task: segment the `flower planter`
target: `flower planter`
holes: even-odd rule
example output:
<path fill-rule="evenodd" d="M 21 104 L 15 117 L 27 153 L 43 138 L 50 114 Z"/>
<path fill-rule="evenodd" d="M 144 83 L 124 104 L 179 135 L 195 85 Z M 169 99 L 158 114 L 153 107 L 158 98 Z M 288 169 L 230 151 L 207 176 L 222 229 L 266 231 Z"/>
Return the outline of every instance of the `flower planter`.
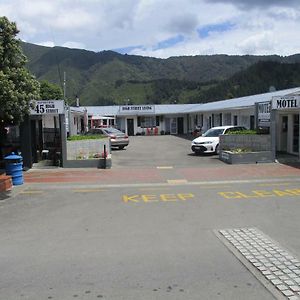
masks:
<path fill-rule="evenodd" d="M 269 163 L 274 162 L 271 151 L 248 152 L 237 152 L 222 150 L 219 154 L 219 159 L 224 162 L 230 164 L 244 164 L 263 163 Z"/>
<path fill-rule="evenodd" d="M 96 168 L 107 169 L 111 168 L 112 164 L 112 160 L 110 152 L 110 142 L 108 138 L 101 139 L 82 140 L 74 141 L 67 141 L 67 159 L 63 167 L 70 168 Z M 106 154 L 104 154 L 104 147 L 106 150 Z M 104 159 L 104 155 L 107 155 L 106 159 Z"/>

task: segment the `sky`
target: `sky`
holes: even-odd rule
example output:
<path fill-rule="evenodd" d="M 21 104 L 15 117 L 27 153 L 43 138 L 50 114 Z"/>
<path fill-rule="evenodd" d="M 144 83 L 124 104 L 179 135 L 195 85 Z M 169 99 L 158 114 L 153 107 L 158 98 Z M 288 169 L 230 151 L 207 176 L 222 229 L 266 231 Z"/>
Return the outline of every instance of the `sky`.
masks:
<path fill-rule="evenodd" d="M 275 54 L 285 56 L 300 53 L 300 0 L 0 0 L 0 15 L 8 17 L 9 21 L 15 21 L 20 32 L 17 37 L 26 42 L 50 47 L 57 46 L 90 50 L 96 52 L 111 50 L 124 54 L 129 54 L 165 58 L 176 56 L 226 54 L 233 55 L 270 55 Z"/>

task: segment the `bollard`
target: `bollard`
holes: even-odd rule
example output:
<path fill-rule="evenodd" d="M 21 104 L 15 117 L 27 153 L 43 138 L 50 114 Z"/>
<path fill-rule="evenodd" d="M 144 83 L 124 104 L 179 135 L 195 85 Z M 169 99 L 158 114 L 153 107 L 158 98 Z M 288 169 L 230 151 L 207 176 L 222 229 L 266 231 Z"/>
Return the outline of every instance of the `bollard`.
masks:
<path fill-rule="evenodd" d="M 106 161 L 107 155 L 106 150 L 106 146 L 104 143 L 104 169 L 106 169 Z"/>

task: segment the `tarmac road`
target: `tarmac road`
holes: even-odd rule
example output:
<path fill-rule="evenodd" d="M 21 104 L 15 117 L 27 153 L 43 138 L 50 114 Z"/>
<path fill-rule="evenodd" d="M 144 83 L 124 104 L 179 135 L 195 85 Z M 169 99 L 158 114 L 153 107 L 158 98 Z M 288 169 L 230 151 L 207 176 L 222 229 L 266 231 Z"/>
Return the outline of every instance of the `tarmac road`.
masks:
<path fill-rule="evenodd" d="M 181 150 L 169 156 L 168 160 L 158 161 L 154 155 L 147 166 L 142 164 L 142 157 L 136 160 L 134 166 L 126 165 L 129 157 L 137 156 L 128 150 L 113 152 L 115 162 L 112 170 L 33 170 L 26 173 L 24 185 L 14 189 L 12 197 L 0 202 L 0 299 L 183 299 L 284 299 L 284 291 L 292 300 L 298 297 L 297 259 L 300 255 L 299 224 L 299 208 L 300 192 L 299 169 L 277 164 L 238 166 L 229 166 L 206 157 L 183 156 Z M 243 247 L 245 255 L 235 249 L 222 235 L 220 230 L 241 229 L 247 234 L 248 243 L 239 236 L 235 238 Z M 259 260 L 268 257 L 266 263 L 275 262 L 277 252 L 276 247 L 285 255 L 274 270 L 270 273 Z M 173 137 L 164 145 L 173 149 L 176 143 L 187 145 L 188 141 Z M 257 260 L 255 266 L 249 262 L 250 257 Z M 147 141 L 151 142 L 159 137 L 151 137 Z M 263 244 L 272 250 L 265 251 Z M 152 148 L 150 144 L 142 152 Z M 276 276 L 268 281 L 267 276 Z M 194 157 L 200 164 L 195 165 Z"/>

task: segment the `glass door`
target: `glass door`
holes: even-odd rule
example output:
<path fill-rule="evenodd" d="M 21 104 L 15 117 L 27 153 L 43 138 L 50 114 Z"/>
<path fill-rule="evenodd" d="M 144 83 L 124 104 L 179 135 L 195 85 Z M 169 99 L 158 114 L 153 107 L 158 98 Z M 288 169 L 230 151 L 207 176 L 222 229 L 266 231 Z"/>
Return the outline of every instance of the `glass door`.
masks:
<path fill-rule="evenodd" d="M 171 134 L 177 134 L 177 118 L 172 118 L 171 121 Z"/>

